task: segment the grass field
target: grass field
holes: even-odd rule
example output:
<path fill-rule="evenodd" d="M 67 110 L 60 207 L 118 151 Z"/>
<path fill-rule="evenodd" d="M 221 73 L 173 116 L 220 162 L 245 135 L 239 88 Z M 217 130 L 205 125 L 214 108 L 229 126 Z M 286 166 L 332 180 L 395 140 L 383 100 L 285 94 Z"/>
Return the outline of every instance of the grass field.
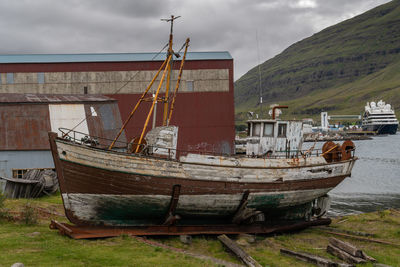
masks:
<path fill-rule="evenodd" d="M 50 230 L 48 226 L 51 219 L 66 221 L 66 217 L 60 216 L 63 212 L 60 195 L 33 200 L 5 200 L 2 210 L 3 217 L 0 221 L 0 266 L 10 266 L 16 262 L 21 262 L 28 266 L 219 266 L 215 262 L 205 259 L 200 259 L 190 256 L 194 254 L 199 254 L 238 264 L 241 262 L 227 251 L 215 236 L 196 236 L 190 245 L 181 243 L 178 237 L 153 237 L 148 239 L 165 245 L 189 252 L 183 253 L 163 248 L 151 246 L 133 237 L 124 235 L 119 237 L 93 240 L 74 240 L 60 234 L 56 231 Z M 286 248 L 297 251 L 303 251 L 336 259 L 325 252 L 330 235 L 320 228 L 316 227 L 299 232 L 281 235 L 268 236 L 262 235 L 256 237 L 256 241 L 251 243 L 244 237 L 236 239 L 238 244 L 263 266 L 313 266 L 279 254 L 279 248 Z M 334 219 L 331 227 L 335 228 L 374 234 L 373 238 L 400 244 L 400 212 L 395 209 L 365 214 L 348 216 Z M 400 266 L 400 246 L 387 245 L 348 239 L 348 241 L 359 247 L 382 263 L 394 266 Z M 37 223 L 30 225 L 26 224 L 24 216 L 37 217 Z M 27 213 L 26 209 L 32 209 L 35 213 Z M 372 266 L 370 263 L 362 266 Z"/>

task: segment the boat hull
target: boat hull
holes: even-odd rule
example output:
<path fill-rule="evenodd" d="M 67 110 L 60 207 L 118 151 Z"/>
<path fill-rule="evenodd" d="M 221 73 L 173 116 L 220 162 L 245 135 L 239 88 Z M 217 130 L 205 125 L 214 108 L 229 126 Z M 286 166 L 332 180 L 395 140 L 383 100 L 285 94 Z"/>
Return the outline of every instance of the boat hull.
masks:
<path fill-rule="evenodd" d="M 220 158 L 207 158 L 205 163 L 192 163 L 187 157 L 186 162 L 142 157 L 95 149 L 58 140 L 53 136 L 50 141 L 66 213 L 69 220 L 76 224 L 132 226 L 162 224 L 167 216 L 171 206 L 175 185 L 180 187 L 177 203 L 173 213 L 180 216 L 179 224 L 227 223 L 232 220 L 243 200 L 247 200 L 246 208 L 256 210 L 264 213 L 266 220 L 279 216 L 291 219 L 299 219 L 309 215 L 310 203 L 315 199 L 324 195 L 342 181 L 345 177 L 349 176 L 354 163 L 354 159 L 338 163 L 322 164 L 320 160 L 314 164 L 281 162 L 282 168 L 277 160 L 271 167 L 257 166 L 268 162 L 256 161 L 255 167 L 246 161 L 236 162 Z M 236 167 L 228 166 L 231 161 Z"/>
<path fill-rule="evenodd" d="M 363 131 L 373 131 L 377 133 L 378 134 L 396 134 L 398 128 L 398 124 L 370 124 L 366 125 L 363 125 L 362 128 Z"/>

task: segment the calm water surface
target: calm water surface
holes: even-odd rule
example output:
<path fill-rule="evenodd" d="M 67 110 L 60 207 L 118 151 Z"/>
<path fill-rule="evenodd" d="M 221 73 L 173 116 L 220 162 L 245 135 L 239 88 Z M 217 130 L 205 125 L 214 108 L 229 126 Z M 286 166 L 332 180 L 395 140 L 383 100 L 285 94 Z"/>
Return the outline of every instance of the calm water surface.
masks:
<path fill-rule="evenodd" d="M 400 208 L 400 133 L 396 135 L 380 136 L 373 137 L 373 140 L 354 141 L 356 148 L 356 155 L 359 159 L 355 164 L 352 172 L 352 176 L 346 179 L 329 193 L 332 201 L 330 215 L 340 215 L 367 212 L 391 208 Z M 322 147 L 323 143 L 320 142 L 315 146 Z M 313 143 L 305 143 L 306 148 Z"/>

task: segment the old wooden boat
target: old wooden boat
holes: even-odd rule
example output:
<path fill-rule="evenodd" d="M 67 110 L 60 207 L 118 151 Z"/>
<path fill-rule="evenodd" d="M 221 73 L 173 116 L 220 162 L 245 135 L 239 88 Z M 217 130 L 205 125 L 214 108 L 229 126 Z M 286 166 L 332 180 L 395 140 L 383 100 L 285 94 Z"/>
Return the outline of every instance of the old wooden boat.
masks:
<path fill-rule="evenodd" d="M 263 158 L 205 155 L 190 153 L 177 159 L 160 155 L 112 151 L 90 146 L 59 137 L 54 133 L 50 133 L 50 141 L 65 209 L 68 219 L 75 224 L 130 225 L 140 225 L 163 224 L 172 219 L 182 223 L 225 223 L 234 221 L 236 215 L 244 220 L 261 213 L 266 220 L 281 218 L 307 218 L 310 214 L 310 204 L 316 199 L 324 195 L 340 183 L 345 177 L 350 176 L 356 158 L 351 155 L 353 147 L 335 152 L 336 159 L 329 158 L 326 154 L 318 156 Z"/>
<path fill-rule="evenodd" d="M 142 132 L 141 136 L 126 145 L 125 149 L 115 149 L 118 136 L 109 144 L 105 145 L 101 139 L 92 137 L 76 138 L 77 132 L 65 129 L 60 137 L 55 133 L 49 133 L 50 145 L 56 168 L 66 215 L 71 222 L 78 225 L 136 226 L 183 224 L 203 224 L 250 223 L 255 221 L 266 223 L 272 221 L 294 219 L 307 220 L 317 208 L 314 203 L 350 175 L 356 159 L 354 155 L 354 145 L 350 142 L 346 142 L 341 146 L 331 143 L 325 145 L 322 153 L 317 151 L 301 151 L 302 130 L 297 122 L 282 121 L 274 118 L 270 120 L 254 120 L 249 123 L 248 154 L 243 156 L 233 155 L 201 154 L 176 150 L 179 127 L 168 125 L 173 109 L 174 98 L 167 100 L 168 88 L 164 100 L 157 98 L 173 53 L 171 33 L 169 53 L 156 76 L 165 67 L 161 81 L 153 98 L 153 102 Z M 154 128 L 145 135 L 147 125 L 157 102 L 171 103 L 171 108 L 164 113 L 163 126 Z M 121 129 L 120 134 L 138 106 L 145 98 L 151 83 Z M 180 77 L 188 45 L 188 39 L 180 70 Z M 174 92 L 179 86 L 179 78 Z M 269 146 L 267 142 L 272 142 L 274 146 Z"/>

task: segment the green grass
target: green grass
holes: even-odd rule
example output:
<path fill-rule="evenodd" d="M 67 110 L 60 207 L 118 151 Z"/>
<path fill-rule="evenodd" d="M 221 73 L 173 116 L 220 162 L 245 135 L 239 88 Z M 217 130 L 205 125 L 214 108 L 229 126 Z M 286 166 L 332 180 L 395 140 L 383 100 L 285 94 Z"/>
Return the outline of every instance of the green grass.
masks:
<path fill-rule="evenodd" d="M 10 221 L 4 219 L 0 220 L 0 266 L 10 266 L 16 262 L 21 262 L 28 266 L 217 266 L 212 261 L 201 260 L 188 255 L 162 248 L 150 246 L 132 237 L 125 235 L 113 238 L 90 240 L 74 240 L 60 234 L 54 230 L 50 230 L 48 226 L 52 218 L 62 221 L 66 221 L 64 217 L 46 215 L 45 213 L 39 213 L 39 222 L 35 225 L 25 225 L 22 220 Z M 317 228 L 310 228 L 299 232 L 273 236 L 257 235 L 255 243 L 250 243 L 244 238 L 239 238 L 237 241 L 246 252 L 264 266 L 314 266 L 280 254 L 279 249 L 284 248 L 311 253 L 338 260 L 325 252 L 330 235 Z M 386 210 L 378 212 L 343 217 L 334 219 L 332 227 L 340 229 L 374 234 L 374 238 L 400 244 L 400 211 Z M 230 253 L 226 249 L 215 236 L 194 236 L 192 244 L 188 245 L 180 242 L 178 237 L 151 237 L 150 239 L 163 244 L 197 254 L 205 255 L 235 263 L 241 263 L 238 259 Z M 355 240 L 340 238 L 346 240 L 362 249 L 382 263 L 394 266 L 400 266 L 400 247 Z M 5 200 L 5 206 L 17 219 L 17 215 L 27 203 L 36 208 L 63 212 L 60 195 L 33 200 Z M 232 235 L 233 239 L 238 238 Z M 373 266 L 368 264 L 363 266 Z"/>

